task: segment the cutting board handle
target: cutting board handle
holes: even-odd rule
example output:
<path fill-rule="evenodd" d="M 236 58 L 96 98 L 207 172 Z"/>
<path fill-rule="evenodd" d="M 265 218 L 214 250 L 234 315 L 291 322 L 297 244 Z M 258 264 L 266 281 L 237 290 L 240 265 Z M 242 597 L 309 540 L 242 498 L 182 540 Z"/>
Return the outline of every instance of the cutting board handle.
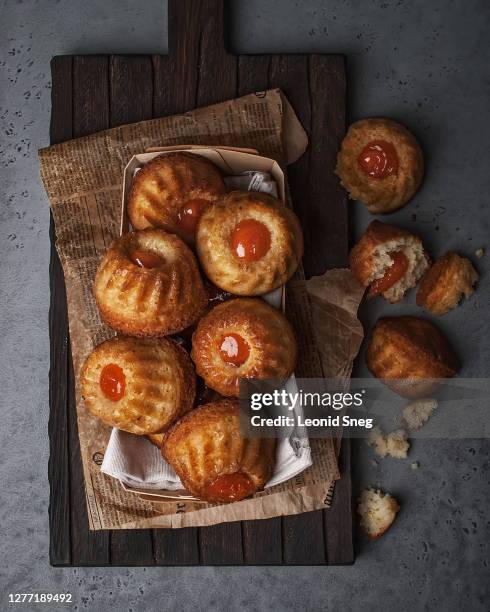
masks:
<path fill-rule="evenodd" d="M 210 40 L 213 40 L 216 47 L 221 47 L 225 53 L 224 27 L 225 13 L 225 0 L 168 0 L 168 31 L 169 53 L 175 61 L 186 63 L 199 46 L 204 35 Z"/>

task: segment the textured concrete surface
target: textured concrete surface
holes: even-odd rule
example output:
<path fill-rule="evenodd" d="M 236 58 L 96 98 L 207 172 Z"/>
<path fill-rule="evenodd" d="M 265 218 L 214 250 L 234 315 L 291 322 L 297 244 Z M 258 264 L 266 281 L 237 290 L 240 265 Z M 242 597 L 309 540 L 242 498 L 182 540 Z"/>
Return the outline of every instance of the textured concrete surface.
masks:
<path fill-rule="evenodd" d="M 38 179 L 36 150 L 48 143 L 50 99 L 49 62 L 52 55 L 76 52 L 161 52 L 166 50 L 166 9 L 163 2 L 130 0 L 42 1 L 3 0 L 0 15 L 4 33 L 0 41 L 1 294 L 2 418 L 0 452 L 1 520 L 0 609 L 8 609 L 8 592 L 72 592 L 74 605 L 66 609 L 170 610 L 177 609 L 313 610 L 368 609 L 433 610 L 488 609 L 488 441 L 415 441 L 410 459 L 420 461 L 420 470 L 410 470 L 410 461 L 385 460 L 375 469 L 363 445 L 356 452 L 356 490 L 366 483 L 379 484 L 399 497 L 403 509 L 391 531 L 377 543 L 359 542 L 356 566 L 344 568 L 286 568 L 52 569 L 48 562 L 47 484 L 48 356 L 48 205 Z M 486 2 L 474 0 L 390 1 L 250 0 L 246 2 L 229 1 L 231 48 L 243 52 L 299 51 L 344 52 L 348 57 L 351 118 L 383 114 L 402 120 L 422 140 L 428 167 L 424 186 L 410 205 L 389 219 L 421 233 L 434 256 L 451 247 L 471 256 L 477 248 L 488 245 L 489 228 L 488 117 L 489 13 Z M 440 321 L 462 356 L 465 376 L 488 376 L 489 348 L 486 334 L 489 302 L 488 256 L 476 263 L 484 276 L 477 296 Z M 382 312 L 414 312 L 413 295 L 409 301 L 392 308 L 377 302 L 361 312 L 367 326 Z M 353 230 L 357 235 L 370 218 L 359 205 L 352 203 Z"/>

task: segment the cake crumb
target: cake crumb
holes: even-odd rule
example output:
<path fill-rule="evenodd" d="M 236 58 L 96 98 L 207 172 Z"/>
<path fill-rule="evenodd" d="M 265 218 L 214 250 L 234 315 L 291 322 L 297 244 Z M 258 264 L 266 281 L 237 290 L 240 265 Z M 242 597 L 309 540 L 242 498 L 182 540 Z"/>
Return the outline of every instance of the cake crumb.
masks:
<path fill-rule="evenodd" d="M 419 469 L 420 465 L 421 464 L 417 461 L 415 461 L 411 463 L 411 469 L 415 470 Z"/>
<path fill-rule="evenodd" d="M 480 248 L 475 251 L 475 256 L 479 259 L 480 259 L 484 256 L 485 252 L 486 251 L 482 248 Z"/>
<path fill-rule="evenodd" d="M 404 407 L 401 420 L 403 427 L 411 431 L 417 431 L 427 422 L 438 405 L 438 400 L 426 398 L 425 399 L 421 399 L 411 402 Z"/>
<path fill-rule="evenodd" d="M 372 447 L 377 455 L 383 458 L 389 456 L 401 459 L 406 458 L 410 445 L 407 439 L 406 432 L 401 429 L 392 432 L 388 434 L 384 433 L 379 426 L 375 426 L 371 431 L 367 440 L 368 444 Z"/>
<path fill-rule="evenodd" d="M 368 537 L 373 540 L 378 538 L 386 532 L 392 524 L 400 507 L 396 499 L 388 493 L 384 493 L 378 489 L 369 488 L 362 491 L 358 501 L 357 513 L 360 515 L 360 525 Z"/>

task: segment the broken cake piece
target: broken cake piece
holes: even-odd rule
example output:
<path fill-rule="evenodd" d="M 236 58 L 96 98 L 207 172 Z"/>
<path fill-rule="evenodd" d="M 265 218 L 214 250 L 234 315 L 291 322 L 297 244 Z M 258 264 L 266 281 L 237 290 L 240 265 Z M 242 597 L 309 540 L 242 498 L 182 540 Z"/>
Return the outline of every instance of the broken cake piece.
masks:
<path fill-rule="evenodd" d="M 401 420 L 403 427 L 411 431 L 417 431 L 427 422 L 438 405 L 437 399 L 422 398 L 418 400 L 411 402 L 404 407 L 402 414 L 402 420 Z"/>
<path fill-rule="evenodd" d="M 378 538 L 386 532 L 392 524 L 400 507 L 396 499 L 389 494 L 372 488 L 369 488 L 362 491 L 358 501 L 357 513 L 360 515 L 360 524 L 367 537 L 373 540 Z"/>
<path fill-rule="evenodd" d="M 407 439 L 406 432 L 401 429 L 385 434 L 379 426 L 375 426 L 370 433 L 367 440 L 368 444 L 372 447 L 377 455 L 381 457 L 391 456 L 392 457 L 401 459 L 406 458 L 410 445 Z"/>
<path fill-rule="evenodd" d="M 436 315 L 444 315 L 459 304 L 463 296 L 470 297 L 474 292 L 474 286 L 479 279 L 479 275 L 468 258 L 460 257 L 456 252 L 448 252 L 434 263 L 425 274 L 420 284 L 416 298 L 416 304 Z"/>

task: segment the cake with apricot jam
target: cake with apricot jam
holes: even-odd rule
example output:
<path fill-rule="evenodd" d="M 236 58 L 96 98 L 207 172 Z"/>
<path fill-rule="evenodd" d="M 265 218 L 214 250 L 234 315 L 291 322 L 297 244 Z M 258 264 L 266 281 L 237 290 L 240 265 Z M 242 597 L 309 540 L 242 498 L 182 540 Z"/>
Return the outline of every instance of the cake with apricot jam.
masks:
<path fill-rule="evenodd" d="M 402 207 L 411 199 L 418 189 L 423 178 L 424 166 L 422 151 L 414 136 L 402 125 L 392 120 L 384 118 L 372 118 L 358 121 L 350 126 L 339 150 L 335 172 L 339 177 L 343 186 L 348 192 L 350 198 L 361 201 L 372 214 L 390 213 Z"/>
<path fill-rule="evenodd" d="M 134 177 L 129 194 L 128 205 L 128 214 L 133 228 L 140 230 L 148 228 L 161 228 L 178 235 L 188 243 L 194 242 L 196 224 L 204 209 L 224 196 L 226 188 L 219 168 L 203 156 L 187 152 L 175 152 L 155 157 L 141 168 Z"/>
<path fill-rule="evenodd" d="M 126 233 L 115 241 L 104 256 L 98 268 L 94 283 L 94 294 L 102 317 L 107 324 L 119 332 L 133 336 L 163 336 L 178 333 L 197 321 L 208 304 L 208 293 L 204 286 L 196 259 L 189 247 L 177 236 L 160 229 Z"/>
<path fill-rule="evenodd" d="M 106 341 L 96 347 L 86 360 L 81 373 L 81 388 L 85 405 L 92 414 L 107 425 L 138 435 L 156 434 L 164 431 L 177 419 L 193 407 L 196 383 L 194 369 L 188 354 L 179 344 L 170 339 L 117 337 Z"/>
<path fill-rule="evenodd" d="M 236 298 L 218 305 L 200 320 L 192 338 L 192 347 L 191 356 L 195 364 L 197 373 L 203 378 L 207 386 L 224 396 L 239 396 L 239 379 L 246 378 L 285 380 L 293 373 L 297 356 L 297 344 L 291 325 L 282 313 L 259 298 Z"/>
<path fill-rule="evenodd" d="M 399 395 L 410 398 L 427 397 L 439 387 L 442 379 L 450 378 L 456 375 L 459 369 L 459 362 L 450 343 L 439 329 L 431 322 L 422 318 L 409 316 L 379 318 L 372 332 L 368 344 L 366 355 L 366 363 L 371 373 Z"/>
<path fill-rule="evenodd" d="M 406 291 L 414 287 L 430 265 L 430 259 L 425 250 L 420 238 L 402 229 L 373 220 L 359 241 L 352 249 L 349 256 L 351 271 L 361 284 L 368 288 L 367 294 L 370 298 L 381 294 L 388 302 L 395 303 L 403 299 Z"/>
<path fill-rule="evenodd" d="M 303 253 L 303 238 L 299 222 L 295 214 L 278 199 L 264 193 L 235 191 L 229 193 L 223 200 L 206 209 L 203 213 L 197 226 L 196 247 L 199 260 L 208 278 L 218 287 L 233 294 L 243 296 L 252 296 L 266 293 L 284 284 L 293 274 L 297 268 Z"/>
<path fill-rule="evenodd" d="M 196 497 L 209 502 L 232 502 L 239 501 L 252 495 L 261 490 L 272 475 L 275 462 L 276 440 L 266 438 L 243 438 L 240 427 L 240 412 L 238 400 L 228 400 L 209 403 L 199 407 L 190 412 L 174 424 L 165 435 L 161 449 L 163 457 L 173 468 L 180 478 L 185 488 Z"/>

